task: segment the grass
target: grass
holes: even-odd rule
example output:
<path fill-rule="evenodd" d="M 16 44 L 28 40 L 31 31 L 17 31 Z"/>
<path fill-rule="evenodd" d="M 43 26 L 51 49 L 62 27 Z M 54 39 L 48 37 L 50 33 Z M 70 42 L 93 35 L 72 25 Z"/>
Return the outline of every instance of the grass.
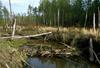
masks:
<path fill-rule="evenodd" d="M 8 48 L 10 46 L 16 48 L 17 48 L 27 42 L 27 40 L 25 39 L 16 39 L 11 41 L 6 39 L 2 40 L 0 40 L 0 49 L 3 48 Z"/>
<path fill-rule="evenodd" d="M 15 40 L 11 41 L 7 40 L 0 40 L 0 68 L 23 68 L 22 61 L 24 60 L 22 59 L 26 57 L 22 55 L 18 50 L 18 47 L 22 45 L 27 42 L 25 39 L 21 39 L 19 40 Z M 23 56 L 23 58 L 21 57 Z"/>
<path fill-rule="evenodd" d="M 59 41 L 62 42 L 68 42 L 68 44 L 71 39 L 72 43 L 71 41 L 72 46 L 74 42 L 75 43 L 77 38 L 88 38 L 92 37 L 93 39 L 98 41 L 99 39 L 100 41 L 100 30 L 98 27 L 94 32 L 93 28 L 84 28 L 70 27 L 66 28 L 68 27 L 59 27 L 59 32 L 57 27 L 45 27 L 47 26 L 44 27 L 40 26 L 36 28 L 37 27 L 34 27 L 30 26 L 29 28 L 29 26 L 25 28 L 21 31 L 22 34 L 29 35 L 37 34 L 42 33 L 49 32 L 53 32 L 53 35 L 52 35 L 48 37 L 52 40 L 55 39 L 53 40 L 58 40 L 59 43 Z"/>

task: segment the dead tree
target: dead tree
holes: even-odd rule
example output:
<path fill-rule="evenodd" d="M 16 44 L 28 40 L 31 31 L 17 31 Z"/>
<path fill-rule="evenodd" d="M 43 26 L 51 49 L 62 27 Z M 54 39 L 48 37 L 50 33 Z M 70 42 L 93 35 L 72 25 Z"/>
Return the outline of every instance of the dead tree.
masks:
<path fill-rule="evenodd" d="M 93 15 L 93 27 L 94 33 L 96 31 L 96 27 L 94 26 L 96 26 L 95 21 L 95 12 Z"/>
<path fill-rule="evenodd" d="M 100 8 L 98 6 L 98 25 L 100 29 Z"/>

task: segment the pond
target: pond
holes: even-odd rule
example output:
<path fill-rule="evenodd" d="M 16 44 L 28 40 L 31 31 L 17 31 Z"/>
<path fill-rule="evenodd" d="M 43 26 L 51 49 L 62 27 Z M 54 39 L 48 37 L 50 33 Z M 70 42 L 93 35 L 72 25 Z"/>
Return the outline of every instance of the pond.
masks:
<path fill-rule="evenodd" d="M 29 58 L 27 62 L 28 62 L 29 65 L 30 63 L 31 67 L 29 66 L 24 67 L 27 68 L 100 68 L 99 66 L 93 65 L 83 61 L 84 60 L 80 60 L 80 62 L 75 62 L 68 59 L 65 60 L 60 58 L 48 58 L 40 57 L 42 58 L 38 57 L 32 57 L 34 58 Z"/>
<path fill-rule="evenodd" d="M 67 59 L 63 58 L 59 58 L 55 57 L 49 58 L 51 57 L 47 58 L 49 57 L 29 57 L 27 61 L 27 63 L 30 65 L 25 65 L 25 67 L 23 68 L 100 68 L 100 66 L 93 64 L 90 63 L 78 57 L 77 59 L 77 57 L 72 59 L 65 58 Z M 37 45 L 39 44 L 45 46 L 49 46 L 55 48 L 64 48 L 64 46 L 62 45 L 57 44 L 53 43 L 47 43 L 49 42 L 46 43 L 38 41 L 34 40 L 36 41 L 32 41 L 29 43 L 33 44 L 34 42 L 34 46 L 31 47 L 39 46 Z M 75 59 L 79 61 L 78 62 L 74 61 Z"/>

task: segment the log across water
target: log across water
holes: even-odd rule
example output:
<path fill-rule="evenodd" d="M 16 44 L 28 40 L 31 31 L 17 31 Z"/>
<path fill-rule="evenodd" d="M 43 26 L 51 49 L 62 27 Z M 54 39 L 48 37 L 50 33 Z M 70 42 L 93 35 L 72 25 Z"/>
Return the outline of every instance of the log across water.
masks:
<path fill-rule="evenodd" d="M 28 56 L 37 56 L 41 57 L 39 56 L 44 57 L 69 57 L 75 55 L 76 55 L 76 51 L 75 48 L 70 49 L 72 48 L 68 49 L 70 48 L 65 48 L 61 49 L 63 48 L 59 49 L 61 48 L 55 48 L 57 49 L 47 46 L 43 46 L 39 45 L 41 46 L 33 46 L 29 47 L 31 46 L 26 46 L 20 47 L 21 52 L 27 53 Z"/>

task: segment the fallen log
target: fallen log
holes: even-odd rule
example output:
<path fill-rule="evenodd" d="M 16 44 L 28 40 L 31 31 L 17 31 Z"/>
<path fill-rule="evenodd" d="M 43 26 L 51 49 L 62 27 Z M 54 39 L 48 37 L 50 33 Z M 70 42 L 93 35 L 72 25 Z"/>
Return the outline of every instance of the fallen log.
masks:
<path fill-rule="evenodd" d="M 26 38 L 35 37 L 46 35 L 53 33 L 51 32 L 46 32 L 48 33 L 44 33 L 33 35 L 21 36 L 13 36 L 14 39 Z M 11 36 L 7 37 L 0 37 L 0 39 L 9 39 L 13 37 Z"/>

